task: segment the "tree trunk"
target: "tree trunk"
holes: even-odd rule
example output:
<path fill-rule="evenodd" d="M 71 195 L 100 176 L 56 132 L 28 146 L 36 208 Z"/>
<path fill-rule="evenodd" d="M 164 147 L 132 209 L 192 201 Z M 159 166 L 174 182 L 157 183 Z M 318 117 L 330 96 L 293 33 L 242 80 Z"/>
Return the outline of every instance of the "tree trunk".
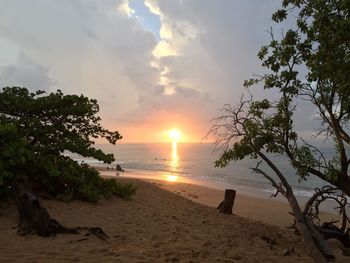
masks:
<path fill-rule="evenodd" d="M 339 180 L 340 181 L 334 184 L 333 182 L 328 182 L 333 185 L 334 185 L 338 188 L 349 197 L 350 197 L 350 176 L 347 176 L 345 179 Z"/>
<path fill-rule="evenodd" d="M 228 214 L 232 214 L 232 210 L 234 203 L 236 195 L 236 191 L 232 189 L 226 189 L 225 192 L 224 200 L 221 202 L 217 208 L 217 210 L 218 208 L 220 213 Z"/>
<path fill-rule="evenodd" d="M 52 219 L 46 209 L 41 206 L 39 201 L 37 197 L 33 194 L 27 177 L 23 176 L 18 176 L 14 181 L 13 186 L 13 190 L 16 204 L 18 209 L 19 215 L 20 220 L 17 233 L 20 235 L 25 235 L 35 233 L 41 236 L 50 236 L 55 235 L 58 233 L 77 233 L 79 232 L 73 229 L 69 229 L 63 226 L 58 222 L 54 219 Z"/>
<path fill-rule="evenodd" d="M 312 221 L 310 220 L 307 221 L 301 210 L 299 205 L 292 191 L 287 191 L 286 196 L 292 209 L 295 219 L 297 229 L 306 248 L 315 262 L 320 263 L 325 263 L 329 261 L 334 261 L 335 258 L 322 235 L 317 231 Z"/>
<path fill-rule="evenodd" d="M 273 170 L 281 181 L 282 184 L 285 190 L 270 177 L 266 173 L 259 169 L 255 168 L 255 171 L 259 172 L 268 179 L 273 182 L 273 185 L 278 188 L 276 189 L 280 192 L 286 197 L 289 203 L 293 213 L 295 220 L 295 226 L 299 233 L 306 249 L 310 255 L 316 263 L 326 263 L 329 261 L 334 261 L 335 258 L 326 242 L 324 238 L 317 230 L 314 225 L 312 221 L 307 219 L 304 215 L 301 210 L 298 202 L 294 194 L 290 185 L 283 174 L 280 171 L 274 163 L 261 152 L 258 152 L 258 154 Z"/>

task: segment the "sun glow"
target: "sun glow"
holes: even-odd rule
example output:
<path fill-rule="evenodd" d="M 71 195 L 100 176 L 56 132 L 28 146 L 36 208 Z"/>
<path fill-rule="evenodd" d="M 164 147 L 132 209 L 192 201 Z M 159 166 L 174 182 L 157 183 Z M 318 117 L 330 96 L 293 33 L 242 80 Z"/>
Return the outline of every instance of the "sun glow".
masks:
<path fill-rule="evenodd" d="M 181 136 L 181 132 L 177 129 L 171 129 L 170 131 L 169 129 L 168 135 L 172 142 L 178 142 L 180 140 Z"/>
<path fill-rule="evenodd" d="M 174 175 L 166 175 L 166 180 L 170 182 L 176 182 L 178 179 L 178 177 Z"/>

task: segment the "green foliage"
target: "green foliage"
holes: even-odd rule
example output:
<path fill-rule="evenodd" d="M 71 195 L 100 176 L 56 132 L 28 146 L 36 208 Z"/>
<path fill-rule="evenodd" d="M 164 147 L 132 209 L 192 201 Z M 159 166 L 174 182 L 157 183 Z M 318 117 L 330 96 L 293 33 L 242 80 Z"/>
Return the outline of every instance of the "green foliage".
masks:
<path fill-rule="evenodd" d="M 320 167 L 321 163 L 320 161 L 316 160 L 312 151 L 308 146 L 304 145 L 300 147 L 293 147 L 295 148 L 290 147 L 295 151 L 291 154 L 295 157 L 291 160 L 292 165 L 297 171 L 298 175 L 303 179 L 305 179 L 305 177 L 309 175 L 309 169 L 312 168 L 316 167 Z"/>
<path fill-rule="evenodd" d="M 220 159 L 216 162 L 216 166 L 225 166 L 232 160 L 240 160 L 248 156 L 254 158 L 263 153 L 281 154 L 287 157 L 299 176 L 304 180 L 309 174 L 313 174 L 337 186 L 350 196 L 350 178 L 347 173 L 350 163 L 347 148 L 350 144 L 349 120 L 350 114 L 350 0 L 335 0 L 331 1 L 323 0 L 284 0 L 281 9 L 275 12 L 271 18 L 277 23 L 288 21 L 295 24 L 279 38 L 275 37 L 271 31 L 271 42 L 263 46 L 258 54 L 263 66 L 268 69 L 268 73 L 258 78 L 245 81 L 244 86 L 248 87 L 261 83 L 265 89 L 276 89 L 280 95 L 278 101 L 242 101 L 238 107 L 233 109 L 223 109 L 230 113 L 219 117 L 211 131 L 217 135 L 217 144 L 224 143 L 225 147 Z M 334 140 L 337 156 L 331 160 L 327 159 L 320 150 L 299 138 L 298 134 L 294 129 L 294 114 L 296 105 L 300 99 L 308 101 L 318 114 L 321 121 L 321 126 L 318 132 Z"/>
<path fill-rule="evenodd" d="M 19 173 L 23 173 L 26 169 L 26 162 L 33 162 L 33 157 L 32 152 L 28 149 L 26 141 L 19 135 L 18 130 L 16 126 L 10 123 L 0 123 L 0 199 L 5 198 L 10 192 L 10 186 L 12 181 L 16 175 L 15 170 Z"/>
<path fill-rule="evenodd" d="M 0 94 L 0 196 L 8 196 L 12 182 L 18 175 L 27 175 L 38 191 L 43 191 L 53 196 L 63 200 L 79 199 L 91 201 L 96 201 L 101 198 L 117 195 L 123 198 L 129 198 L 136 190 L 128 184 L 124 185 L 115 181 L 108 181 L 101 178 L 96 170 L 85 165 L 81 165 L 63 154 L 66 151 L 79 154 L 85 157 L 91 157 L 110 164 L 114 159 L 113 154 L 106 154 L 92 146 L 95 138 L 104 138 L 114 145 L 118 139 L 122 138 L 118 132 L 105 129 L 100 125 L 100 118 L 96 116 L 99 110 L 98 102 L 81 95 L 65 95 L 60 91 L 46 95 L 41 90 L 30 94 L 26 88 L 12 87 L 14 88 L 4 88 Z"/>

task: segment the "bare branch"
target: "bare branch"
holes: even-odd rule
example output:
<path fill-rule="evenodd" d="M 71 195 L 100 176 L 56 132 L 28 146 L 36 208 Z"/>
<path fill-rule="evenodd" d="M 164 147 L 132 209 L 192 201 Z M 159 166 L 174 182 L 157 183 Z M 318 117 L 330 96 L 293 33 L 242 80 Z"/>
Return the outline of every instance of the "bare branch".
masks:
<path fill-rule="evenodd" d="M 239 141 L 245 134 L 244 127 L 245 122 L 253 117 L 248 114 L 248 107 L 252 101 L 252 97 L 250 94 L 250 98 L 245 101 L 242 95 L 239 105 L 235 108 L 230 105 L 226 104 L 221 110 L 222 114 L 218 117 L 211 120 L 213 124 L 209 131 L 205 136 L 204 139 L 206 139 L 212 136 L 215 138 L 214 145 L 214 151 L 220 151 L 224 152 L 228 150 L 234 143 Z"/>
<path fill-rule="evenodd" d="M 253 172 L 257 173 L 262 175 L 271 182 L 272 186 L 276 188 L 277 192 L 273 195 L 271 196 L 275 197 L 280 193 L 284 196 L 286 196 L 286 192 L 281 183 L 278 184 L 272 177 L 268 175 L 262 170 L 256 167 L 257 168 L 251 168 Z"/>
<path fill-rule="evenodd" d="M 347 198 L 338 188 L 330 186 L 326 186 L 321 189 L 315 189 L 315 194 L 310 198 L 306 204 L 303 212 L 304 216 L 311 218 L 316 224 L 320 224 L 319 213 L 319 207 L 324 201 L 331 200 L 338 203 L 339 207 L 335 208 L 339 210 L 338 213 L 342 218 L 342 222 L 340 227 L 338 230 L 341 232 L 345 232 L 347 223 L 350 223 L 350 220 L 347 214 L 346 207 L 348 204 Z M 334 221 L 325 223 L 329 225 L 335 223 Z"/>

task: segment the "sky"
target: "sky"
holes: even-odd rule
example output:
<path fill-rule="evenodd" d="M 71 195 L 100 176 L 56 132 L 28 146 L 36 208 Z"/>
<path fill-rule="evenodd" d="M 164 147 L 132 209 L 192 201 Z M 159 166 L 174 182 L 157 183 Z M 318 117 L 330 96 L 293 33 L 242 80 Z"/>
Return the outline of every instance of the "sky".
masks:
<path fill-rule="evenodd" d="M 9 86 L 24 86 L 31 90 L 43 90 L 50 92 L 59 89 L 68 94 L 82 94 L 98 100 L 103 125 L 108 129 L 117 130 L 124 136 L 122 142 L 159 142 L 168 140 L 167 133 L 170 129 L 176 128 L 182 132 L 181 141 L 201 141 L 210 127 L 210 120 L 219 114 L 219 110 L 225 104 L 236 104 L 244 91 L 243 81 L 265 71 L 257 57 L 257 53 L 260 47 L 270 41 L 268 31 L 273 24 L 271 14 L 281 6 L 280 0 L 94 0 L 0 0 L 0 87 Z M 251 91 L 258 98 L 265 95 L 264 90 L 257 88 Z M 307 131 L 306 126 L 308 119 L 300 117 L 300 125 Z"/>

